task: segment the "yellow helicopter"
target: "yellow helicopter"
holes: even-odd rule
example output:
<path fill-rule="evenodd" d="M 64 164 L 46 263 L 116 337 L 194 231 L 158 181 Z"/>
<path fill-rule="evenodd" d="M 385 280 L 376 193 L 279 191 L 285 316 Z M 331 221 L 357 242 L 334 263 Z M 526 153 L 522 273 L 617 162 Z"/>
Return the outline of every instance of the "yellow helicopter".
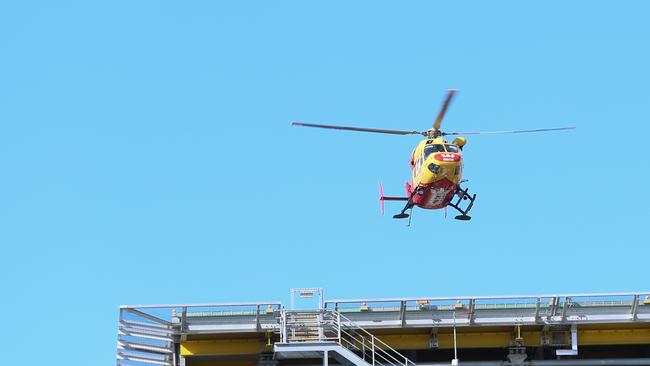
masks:
<path fill-rule="evenodd" d="M 492 134 L 540 132 L 570 130 L 576 127 L 568 127 L 541 129 L 483 132 L 444 132 L 439 129 L 452 99 L 457 91 L 449 89 L 445 100 L 433 124 L 433 128 L 426 131 L 408 131 L 365 128 L 293 122 L 292 126 L 302 126 L 351 131 L 366 132 L 400 135 L 421 135 L 427 138 L 418 143 L 412 153 L 409 161 L 412 172 L 412 183 L 406 182 L 406 197 L 384 196 L 381 182 L 379 186 L 380 192 L 381 211 L 384 212 L 384 201 L 406 201 L 404 208 L 392 218 L 401 219 L 411 216 L 405 211 L 412 210 L 415 205 L 424 209 L 440 209 L 449 206 L 459 211 L 460 215 L 454 217 L 458 220 L 470 220 L 468 213 L 471 209 L 476 199 L 476 194 L 469 194 L 467 189 L 461 189 L 463 164 L 462 160 L 462 151 L 467 142 L 465 137 L 457 137 L 451 142 L 446 141 L 443 137 L 453 135 Z M 465 208 L 461 208 L 461 201 L 469 201 Z"/>

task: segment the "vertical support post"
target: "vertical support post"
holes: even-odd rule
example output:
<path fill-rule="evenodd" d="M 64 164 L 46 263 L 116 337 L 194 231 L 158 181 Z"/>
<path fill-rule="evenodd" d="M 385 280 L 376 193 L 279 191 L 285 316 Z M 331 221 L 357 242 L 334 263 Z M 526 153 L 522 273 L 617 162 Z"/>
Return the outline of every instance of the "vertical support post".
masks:
<path fill-rule="evenodd" d="M 287 330 L 287 325 L 286 310 L 283 308 L 282 307 L 281 313 L 282 331 L 281 333 L 282 343 L 288 343 Z"/>
<path fill-rule="evenodd" d="M 454 309 L 453 316 L 453 329 L 454 349 L 454 359 L 453 359 L 451 364 L 454 365 L 458 365 L 457 346 L 457 341 L 456 322 L 456 312 Z"/>
<path fill-rule="evenodd" d="M 635 295 L 633 298 L 630 314 L 632 320 L 636 320 L 637 318 L 637 312 L 639 300 L 639 295 Z"/>
<path fill-rule="evenodd" d="M 562 322 L 565 322 L 567 317 L 567 311 L 570 304 L 572 300 L 571 297 L 565 297 L 565 299 L 562 312 L 561 319 Z"/>
<path fill-rule="evenodd" d="M 375 366 L 375 338 L 376 337 L 372 336 L 371 340 L 371 344 L 372 362 L 372 366 Z"/>
<path fill-rule="evenodd" d="M 559 356 L 577 356 L 578 354 L 578 350 L 577 329 L 577 323 L 576 325 L 575 323 L 571 325 L 571 349 L 569 350 L 564 349 L 558 350 L 556 350 L 556 355 Z"/>
<path fill-rule="evenodd" d="M 577 330 L 577 324 L 572 324 L 571 329 L 572 345 L 572 349 L 577 355 L 578 349 Z"/>
<path fill-rule="evenodd" d="M 260 310 L 260 306 L 258 303 L 256 306 L 256 320 L 255 318 L 256 324 L 256 329 L 259 333 L 260 329 L 260 320 L 259 316 Z"/>
<path fill-rule="evenodd" d="M 122 346 L 120 333 L 121 335 L 121 329 L 122 323 L 124 319 L 124 310 L 121 306 L 120 309 L 119 313 L 118 332 L 118 338 L 117 351 L 117 355 L 116 366 L 120 366 L 122 365 L 121 361 L 122 357 L 120 355 L 120 351 Z"/>
<path fill-rule="evenodd" d="M 365 361 L 366 355 L 366 343 L 365 336 L 363 335 L 361 335 L 361 351 L 363 360 Z"/>
<path fill-rule="evenodd" d="M 318 336 L 319 341 L 323 341 L 325 337 L 324 328 L 324 315 L 323 311 L 321 311 L 317 314 L 316 318 L 317 322 Z"/>
<path fill-rule="evenodd" d="M 324 292 L 323 288 L 320 288 L 318 289 L 320 297 L 319 298 L 319 309 L 322 310 L 324 309 Z"/>
<path fill-rule="evenodd" d="M 328 351 L 326 350 L 324 351 L 323 360 L 323 366 L 328 366 L 328 360 L 329 356 L 328 355 Z"/>
<path fill-rule="evenodd" d="M 187 306 L 183 306 L 181 310 L 181 333 L 185 333 L 187 329 Z"/>
<path fill-rule="evenodd" d="M 340 314 L 337 310 L 337 331 L 338 343 L 342 345 L 341 333 L 341 329 L 342 325 L 341 324 L 341 319 Z"/>
<path fill-rule="evenodd" d="M 469 301 L 468 320 L 470 324 L 473 324 L 474 322 L 475 317 L 474 315 L 475 311 L 476 301 L 475 299 L 470 299 Z"/>
<path fill-rule="evenodd" d="M 290 328 L 292 333 L 291 336 L 292 340 L 295 340 L 296 338 L 296 324 L 295 319 L 292 319 L 292 327 Z M 287 315 L 285 319 L 285 327 L 287 327 L 289 315 Z M 289 343 L 288 338 L 288 333 L 287 336 L 287 343 Z"/>
<path fill-rule="evenodd" d="M 549 315 L 551 321 L 553 316 L 554 317 L 556 314 L 559 302 L 559 297 L 555 296 L 551 298 L 551 302 L 549 312 Z"/>

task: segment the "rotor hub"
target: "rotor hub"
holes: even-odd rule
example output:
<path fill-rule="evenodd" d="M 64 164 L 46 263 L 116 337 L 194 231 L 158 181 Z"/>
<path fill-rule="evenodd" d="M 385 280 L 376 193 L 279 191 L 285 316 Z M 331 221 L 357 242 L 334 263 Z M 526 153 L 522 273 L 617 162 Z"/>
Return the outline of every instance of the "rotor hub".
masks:
<path fill-rule="evenodd" d="M 443 136 L 443 134 L 440 130 L 434 129 L 429 129 L 427 132 L 426 136 L 430 139 L 434 139 Z"/>

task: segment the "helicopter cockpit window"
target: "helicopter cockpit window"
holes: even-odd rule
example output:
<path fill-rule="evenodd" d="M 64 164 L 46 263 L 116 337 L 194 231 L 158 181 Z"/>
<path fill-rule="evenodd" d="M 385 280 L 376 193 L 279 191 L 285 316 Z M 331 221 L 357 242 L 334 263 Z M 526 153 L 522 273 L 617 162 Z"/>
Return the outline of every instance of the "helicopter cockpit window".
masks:
<path fill-rule="evenodd" d="M 459 147 L 455 145 L 449 144 L 445 145 L 447 152 L 454 153 L 459 153 Z"/>
<path fill-rule="evenodd" d="M 429 145 L 424 148 L 424 156 L 425 160 L 431 153 L 441 152 L 445 152 L 444 145 L 440 144 L 436 144 L 432 145 Z"/>

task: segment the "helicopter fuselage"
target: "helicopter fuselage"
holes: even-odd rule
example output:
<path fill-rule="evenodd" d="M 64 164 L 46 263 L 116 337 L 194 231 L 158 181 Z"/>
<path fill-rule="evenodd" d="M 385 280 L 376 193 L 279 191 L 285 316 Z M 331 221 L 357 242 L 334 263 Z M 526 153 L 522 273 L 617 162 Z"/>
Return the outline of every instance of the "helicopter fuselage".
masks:
<path fill-rule="evenodd" d="M 412 171 L 412 183 L 406 185 L 407 195 L 412 198 L 412 202 L 420 208 L 429 209 L 438 209 L 446 207 L 455 196 L 462 178 L 462 148 L 467 140 L 463 138 L 457 138 L 451 144 L 442 138 L 424 139 L 418 144 L 411 155 L 410 164 Z"/>
<path fill-rule="evenodd" d="M 467 188 L 461 189 L 463 163 L 462 158 L 462 148 L 466 143 L 466 139 L 462 137 L 456 137 L 450 144 L 442 137 L 447 136 L 494 134 L 512 134 L 567 130 L 571 130 L 576 127 L 567 127 L 536 129 L 480 132 L 446 132 L 439 129 L 456 90 L 449 90 L 440 110 L 433 123 L 432 128 L 425 131 L 394 130 L 360 127 L 293 122 L 291 125 L 338 130 L 400 135 L 421 135 L 427 137 L 416 146 L 409 161 L 412 172 L 412 181 L 406 183 L 407 197 L 385 196 L 380 182 L 379 186 L 381 209 L 383 215 L 385 201 L 407 201 L 401 211 L 392 217 L 396 219 L 403 219 L 412 217 L 405 211 L 412 210 L 416 206 L 426 209 L 437 209 L 451 207 L 460 213 L 454 219 L 465 221 L 472 219 L 467 213 L 472 209 L 477 194 L 469 194 Z M 461 207 L 462 200 L 466 203 L 465 208 Z"/>

